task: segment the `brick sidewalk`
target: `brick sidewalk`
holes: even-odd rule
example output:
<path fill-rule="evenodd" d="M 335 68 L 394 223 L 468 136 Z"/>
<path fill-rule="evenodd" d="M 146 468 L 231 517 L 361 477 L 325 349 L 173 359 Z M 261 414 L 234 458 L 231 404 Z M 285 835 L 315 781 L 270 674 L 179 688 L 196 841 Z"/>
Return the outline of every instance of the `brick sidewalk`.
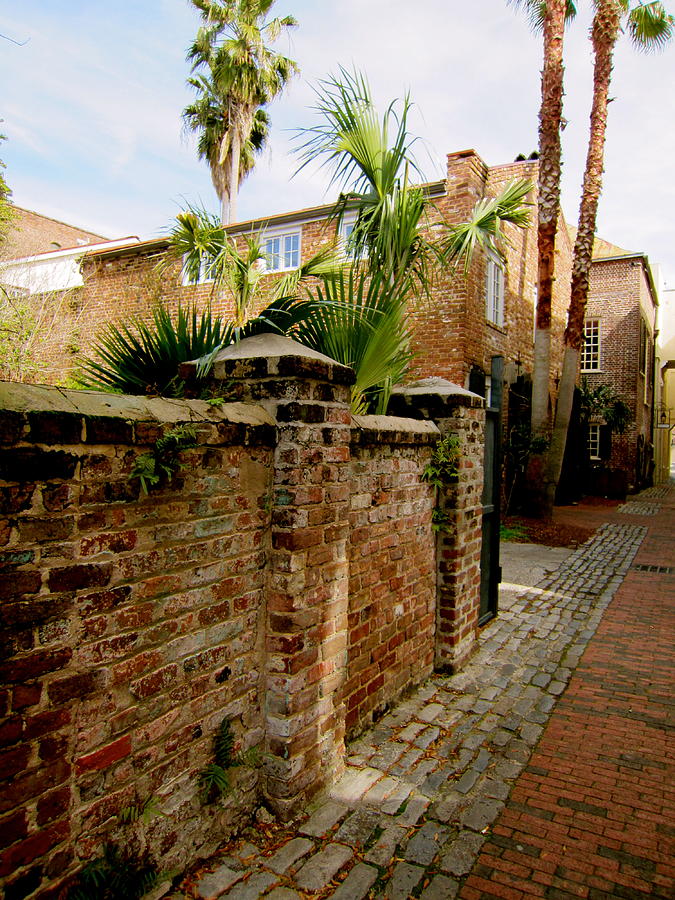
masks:
<path fill-rule="evenodd" d="M 673 651 L 675 644 L 675 573 L 635 570 L 640 567 L 675 567 L 675 500 L 656 490 L 612 512 L 609 520 L 645 523 L 649 529 L 630 570 L 607 610 L 567 688 L 557 704 L 542 737 L 459 894 L 465 900 L 536 897 L 601 899 L 675 896 L 675 785 L 673 781 L 673 744 L 667 741 L 672 728 Z M 647 505 L 657 498 L 664 503 L 656 517 Z M 579 524 L 586 524 L 580 509 Z M 638 509 L 647 515 L 630 514 Z"/>

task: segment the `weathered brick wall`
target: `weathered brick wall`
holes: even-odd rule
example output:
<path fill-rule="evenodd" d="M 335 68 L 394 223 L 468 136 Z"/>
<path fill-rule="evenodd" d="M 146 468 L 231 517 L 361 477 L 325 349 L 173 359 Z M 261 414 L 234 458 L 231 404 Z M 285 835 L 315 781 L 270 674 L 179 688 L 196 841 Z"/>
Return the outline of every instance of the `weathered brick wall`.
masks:
<path fill-rule="evenodd" d="M 438 397 L 429 385 L 421 389 L 425 403 L 402 398 L 404 418 L 350 416 L 349 399 L 353 371 L 282 337 L 262 334 L 220 351 L 212 378 L 226 381 L 244 401 L 213 408 L 201 401 L 169 401 L 4 384 L 0 388 L 0 610 L 5 631 L 0 666 L 0 740 L 6 749 L 0 767 L 0 874 L 15 896 L 48 898 L 109 840 L 150 850 L 166 870 L 207 853 L 264 798 L 281 817 L 291 817 L 339 775 L 344 765 L 344 734 L 366 725 L 407 688 L 424 680 L 434 666 L 456 669 L 470 652 L 477 631 L 483 400 L 449 384 Z M 262 770 L 236 769 L 237 792 L 215 807 L 200 805 L 198 775 L 213 758 L 213 735 L 226 717 L 243 749 L 262 744 L 266 757 Z M 170 484 L 144 495 L 130 474 L 134 463 L 169 427 L 182 421 L 196 425 L 198 446 L 183 452 L 185 467 Z M 420 478 L 438 440 L 446 430 L 458 434 L 461 454 L 459 482 L 438 493 Z M 122 827 L 121 810 L 155 797 L 165 817 Z M 447 514 L 448 528 L 437 548 L 430 515 L 437 500 Z"/>
<path fill-rule="evenodd" d="M 435 501 L 435 490 L 419 479 L 438 439 L 438 429 L 431 423 L 371 416 L 355 417 L 351 443 L 350 541 L 349 554 L 348 674 L 345 689 L 347 732 L 353 732 L 369 724 L 407 687 L 423 680 L 431 673 L 434 659 L 435 618 L 435 535 L 431 527 L 431 514 Z"/>
<path fill-rule="evenodd" d="M 586 317 L 600 319 L 601 337 L 601 368 L 599 372 L 585 373 L 591 387 L 608 383 L 632 410 L 633 420 L 623 435 L 613 434 L 610 466 L 628 473 L 630 487 L 635 485 L 638 439 L 648 443 L 651 439 L 653 391 L 650 377 L 654 358 L 654 336 L 656 311 L 640 256 L 623 259 L 596 260 L 591 271 L 591 280 Z M 648 350 L 645 375 L 640 372 L 639 359 L 641 317 L 647 325 L 648 337 Z"/>
<path fill-rule="evenodd" d="M 391 405 L 397 414 L 435 422 L 442 438 L 452 434 L 456 439 L 458 458 L 457 480 L 439 487 L 436 501 L 445 521 L 437 536 L 436 559 L 436 628 L 434 665 L 437 670 L 453 672 L 461 668 L 473 649 L 477 632 L 481 589 L 481 567 L 485 418 L 484 401 L 477 396 L 454 385 L 431 379 L 410 387 L 395 389 Z"/>
<path fill-rule="evenodd" d="M 242 747 L 259 744 L 263 737 L 260 697 L 264 573 L 267 556 L 272 429 L 265 414 L 235 404 L 218 412 L 201 402 L 174 403 L 4 385 L 2 396 L 0 467 L 0 589 L 3 632 L 0 684 L 2 761 L 0 800 L 0 880 L 24 897 L 43 883 L 52 886 L 98 852 L 110 833 L 126 843 L 130 827 L 119 829 L 116 817 L 124 807 L 155 797 L 166 815 L 146 826 L 146 843 L 165 868 L 179 867 L 219 843 L 228 829 L 250 812 L 256 796 L 257 772 L 238 770 L 239 792 L 217 807 L 202 806 L 198 799 L 198 774 L 213 757 L 212 741 L 218 725 L 227 717 Z M 132 463 L 168 427 L 179 421 L 193 421 L 198 431 L 198 448 L 184 452 L 185 467 L 170 485 L 144 496 L 129 476 Z"/>

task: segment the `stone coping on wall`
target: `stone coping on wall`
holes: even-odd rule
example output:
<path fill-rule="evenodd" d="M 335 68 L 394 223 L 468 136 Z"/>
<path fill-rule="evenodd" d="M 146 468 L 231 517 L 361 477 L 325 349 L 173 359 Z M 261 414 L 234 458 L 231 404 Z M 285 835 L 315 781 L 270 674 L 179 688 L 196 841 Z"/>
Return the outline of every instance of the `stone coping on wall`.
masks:
<path fill-rule="evenodd" d="M 225 403 L 215 406 L 204 401 L 121 395 L 92 391 L 68 390 L 57 387 L 0 382 L 0 443 L 15 443 L 25 438 L 40 443 L 114 442 L 133 443 L 153 442 L 159 436 L 158 429 L 164 425 L 187 424 L 216 426 L 219 444 L 227 437 L 268 442 L 273 440 L 274 419 L 262 406 L 239 402 Z"/>
<path fill-rule="evenodd" d="M 352 420 L 351 445 L 377 445 L 386 443 L 407 445 L 435 444 L 441 436 L 437 425 L 433 422 L 387 415 L 353 415 Z"/>
<path fill-rule="evenodd" d="M 393 414 L 411 416 L 415 418 L 443 418 L 451 410 L 458 407 L 483 408 L 485 404 L 484 398 L 442 377 L 430 377 L 402 386 L 398 386 L 393 389 L 389 407 Z"/>
<path fill-rule="evenodd" d="M 269 377 L 297 377 L 328 381 L 334 384 L 349 385 L 355 383 L 355 373 L 350 367 L 345 366 L 323 354 L 308 348 L 296 341 L 276 333 L 265 333 L 249 337 L 223 348 L 214 358 L 211 376 L 217 380 L 234 379 L 259 379 Z M 189 380 L 195 376 L 198 360 L 181 364 L 179 371 L 182 378 Z"/>

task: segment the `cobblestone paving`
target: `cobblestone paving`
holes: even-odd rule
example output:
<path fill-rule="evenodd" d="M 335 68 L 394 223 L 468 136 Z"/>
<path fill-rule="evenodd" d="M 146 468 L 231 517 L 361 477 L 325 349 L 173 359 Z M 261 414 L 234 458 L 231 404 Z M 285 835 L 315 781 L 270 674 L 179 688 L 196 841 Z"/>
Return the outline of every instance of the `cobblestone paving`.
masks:
<path fill-rule="evenodd" d="M 516 597 L 506 596 L 498 617 L 481 631 L 478 649 L 465 669 L 455 676 L 433 677 L 381 719 L 377 725 L 348 746 L 347 770 L 328 798 L 285 832 L 286 842 L 266 841 L 253 830 L 211 862 L 212 873 L 203 876 L 194 888 L 172 895 L 178 897 L 287 900 L 310 897 L 355 900 L 364 898 L 450 900 L 457 895 L 462 877 L 470 873 L 488 833 L 527 762 L 606 608 L 630 567 L 647 530 L 644 525 L 606 524 L 583 546 L 569 556 L 556 571 Z"/>
<path fill-rule="evenodd" d="M 618 507 L 618 512 L 631 515 L 646 516 L 654 516 L 660 511 L 660 505 L 654 502 L 634 501 L 630 501 Z"/>

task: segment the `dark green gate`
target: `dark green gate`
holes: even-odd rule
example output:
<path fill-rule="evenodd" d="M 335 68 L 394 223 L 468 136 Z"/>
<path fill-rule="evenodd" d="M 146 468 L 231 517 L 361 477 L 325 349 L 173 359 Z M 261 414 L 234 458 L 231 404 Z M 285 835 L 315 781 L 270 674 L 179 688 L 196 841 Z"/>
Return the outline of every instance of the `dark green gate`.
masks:
<path fill-rule="evenodd" d="M 492 357 L 491 367 L 490 390 L 484 392 L 487 396 L 485 435 L 484 478 L 482 521 L 481 570 L 481 595 L 479 613 L 479 625 L 483 625 L 497 614 L 499 585 L 501 578 L 501 570 L 499 552 L 501 484 L 501 415 L 503 392 L 503 373 L 504 369 L 503 356 Z"/>

